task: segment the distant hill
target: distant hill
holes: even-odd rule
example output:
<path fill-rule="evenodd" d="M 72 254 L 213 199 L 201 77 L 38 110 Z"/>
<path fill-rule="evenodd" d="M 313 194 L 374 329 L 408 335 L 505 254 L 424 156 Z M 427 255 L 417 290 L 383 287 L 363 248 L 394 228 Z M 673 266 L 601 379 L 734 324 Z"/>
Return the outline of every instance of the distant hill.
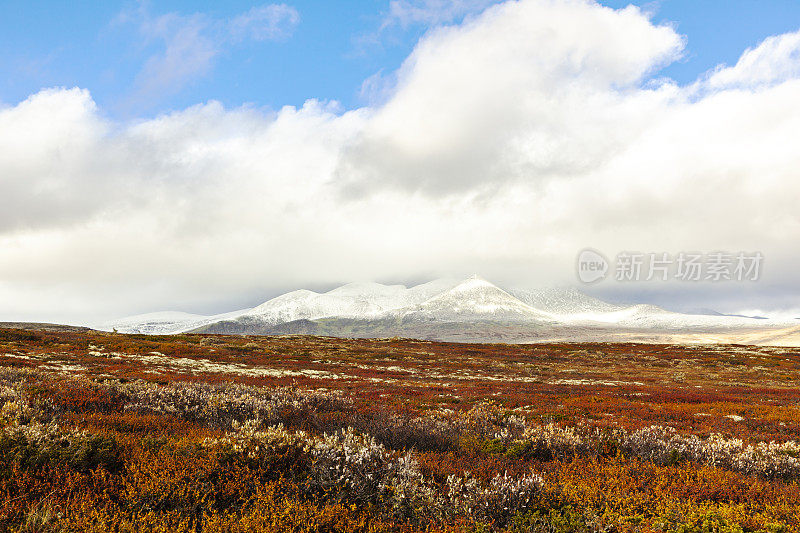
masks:
<path fill-rule="evenodd" d="M 133 316 L 103 324 L 102 329 L 131 333 L 160 334 L 186 333 L 253 334 L 307 334 L 346 337 L 390 337 L 399 336 L 435 340 L 454 340 L 472 342 L 535 342 L 543 340 L 591 340 L 603 338 L 614 340 L 638 339 L 647 342 L 665 342 L 674 337 L 692 335 L 701 342 L 710 336 L 749 334 L 798 326 L 795 320 L 791 323 L 756 317 L 731 316 L 707 311 L 703 314 L 677 313 L 648 304 L 622 305 L 608 303 L 572 288 L 504 289 L 476 275 L 463 280 L 442 279 L 411 287 L 373 283 L 351 283 L 324 293 L 307 290 L 297 290 L 281 295 L 253 308 L 209 316 L 170 311 Z"/>
<path fill-rule="evenodd" d="M 59 332 L 66 332 L 73 331 L 77 332 L 84 331 L 92 331 L 92 329 L 87 327 L 66 325 L 47 323 L 25 322 L 0 322 L 0 328 L 4 328 L 28 330 L 33 330 Z"/>

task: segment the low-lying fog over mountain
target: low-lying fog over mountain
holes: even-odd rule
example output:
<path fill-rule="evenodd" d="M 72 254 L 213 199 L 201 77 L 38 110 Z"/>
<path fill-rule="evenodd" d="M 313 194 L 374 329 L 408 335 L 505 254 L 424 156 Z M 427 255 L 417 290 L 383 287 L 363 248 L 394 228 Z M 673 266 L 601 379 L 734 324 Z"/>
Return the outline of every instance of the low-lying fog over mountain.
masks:
<path fill-rule="evenodd" d="M 584 341 L 689 342 L 724 342 L 766 344 L 800 345 L 800 320 L 745 317 L 706 313 L 700 314 L 675 313 L 652 305 L 618 305 L 605 302 L 574 289 L 545 288 L 536 290 L 503 289 L 477 276 L 463 280 L 440 279 L 412 287 L 374 283 L 351 283 L 323 293 L 306 290 L 296 290 L 274 298 L 256 307 L 212 316 L 205 316 L 179 312 L 159 312 L 129 317 L 103 324 L 100 328 L 127 333 L 166 334 L 184 333 L 257 334 L 310 334 L 343 337 L 412 337 L 432 340 L 478 342 L 537 342 L 561 340 Z"/>

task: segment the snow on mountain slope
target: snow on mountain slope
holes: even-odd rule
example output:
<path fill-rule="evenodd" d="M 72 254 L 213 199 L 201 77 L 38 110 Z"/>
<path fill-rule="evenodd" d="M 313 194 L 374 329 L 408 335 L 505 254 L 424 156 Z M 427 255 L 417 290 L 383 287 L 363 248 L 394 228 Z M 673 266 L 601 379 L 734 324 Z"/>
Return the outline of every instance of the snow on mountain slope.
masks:
<path fill-rule="evenodd" d="M 785 321 L 765 321 L 759 322 L 750 317 L 724 315 L 719 313 L 700 315 L 671 312 L 656 306 L 647 304 L 622 305 L 608 303 L 570 288 L 543 288 L 534 290 L 509 290 L 510 293 L 532 307 L 549 314 L 555 320 L 566 325 L 606 325 L 620 328 L 669 330 L 704 329 L 721 329 L 784 325 Z"/>
<path fill-rule="evenodd" d="M 305 290 L 291 292 L 268 301 L 241 316 L 241 320 L 259 321 L 265 324 L 277 324 L 302 319 L 313 319 L 334 316 L 349 317 L 373 316 L 384 309 L 367 295 L 345 294 L 317 293 Z"/>
<path fill-rule="evenodd" d="M 711 331 L 739 328 L 777 327 L 786 324 L 780 321 L 721 315 L 694 315 L 671 312 L 652 305 L 641 304 L 628 306 L 611 304 L 572 289 L 505 290 L 477 276 L 463 280 L 441 279 L 408 288 L 402 285 L 385 285 L 377 283 L 351 283 L 323 293 L 306 290 L 297 290 L 281 295 L 253 308 L 212 316 L 175 312 L 150 313 L 126 318 L 104 324 L 101 328 L 127 333 L 167 334 L 191 331 L 223 321 L 230 323 L 233 331 L 239 329 L 237 324 L 257 330 L 295 321 L 337 318 L 391 323 L 396 320 L 447 323 L 490 322 L 522 324 L 545 324 L 569 327 L 589 326 L 625 330 L 652 330 L 675 331 L 704 330 Z"/>
<path fill-rule="evenodd" d="M 616 314 L 612 312 L 609 317 L 617 319 L 612 323 L 618 326 L 642 329 L 653 329 L 675 331 L 698 329 L 710 330 L 723 329 L 755 328 L 784 326 L 786 322 L 778 320 L 765 320 L 746 317 L 723 315 L 692 315 L 673 312 L 649 305 L 634 305 Z"/>
<path fill-rule="evenodd" d="M 249 324 L 274 325 L 304 319 L 310 320 L 331 317 L 362 319 L 372 319 L 387 311 L 416 305 L 457 284 L 456 280 L 440 279 L 408 288 L 402 285 L 384 285 L 377 283 L 351 283 L 323 293 L 306 290 L 297 290 L 281 295 L 253 308 L 220 315 L 207 316 L 178 312 L 161 312 L 124 318 L 101 325 L 100 329 L 110 330 L 114 329 L 126 333 L 167 334 L 190 331 L 221 320 L 237 320 Z"/>
<path fill-rule="evenodd" d="M 169 333 L 177 329 L 179 324 L 189 321 L 205 318 L 205 316 L 182 312 L 164 311 L 166 312 L 156 312 L 132 316 L 102 324 L 99 328 L 110 330 L 115 329 L 127 333 L 135 333 L 156 334 Z"/>
<path fill-rule="evenodd" d="M 334 317 L 367 320 L 375 318 L 387 311 L 419 304 L 434 295 L 452 286 L 455 282 L 443 280 L 435 281 L 409 288 L 402 285 L 384 285 L 377 283 L 351 283 L 321 294 L 305 290 L 294 291 L 270 300 L 237 318 L 243 321 L 258 322 L 267 325 L 273 325 L 303 319 L 313 320 L 321 318 Z"/>
<path fill-rule="evenodd" d="M 330 291 L 325 294 L 346 297 L 365 298 L 386 309 L 401 307 L 420 303 L 437 294 L 451 288 L 457 284 L 458 280 L 440 279 L 408 288 L 403 285 L 385 285 L 373 282 L 361 283 L 350 283 Z"/>
<path fill-rule="evenodd" d="M 572 288 L 541 288 L 533 290 L 523 290 L 517 289 L 508 291 L 513 295 L 532 307 L 549 315 L 552 319 L 562 323 L 571 324 L 611 324 L 629 327 L 642 327 L 669 323 L 673 314 L 657 306 L 645 304 L 626 305 L 612 304 L 585 294 Z"/>
<path fill-rule="evenodd" d="M 248 310 L 242 310 L 222 314 L 209 316 L 173 311 L 156 312 L 132 316 L 100 324 L 97 329 L 109 331 L 116 330 L 122 333 L 153 334 L 151 335 L 173 334 L 192 330 L 202 326 L 222 320 L 227 320 L 237 317 Z"/>
<path fill-rule="evenodd" d="M 540 288 L 532 290 L 511 289 L 507 292 L 529 306 L 541 311 L 555 315 L 566 315 L 599 313 L 608 313 L 623 310 L 625 306 L 611 304 L 587 295 L 572 288 Z"/>
<path fill-rule="evenodd" d="M 405 319 L 450 322 L 483 321 L 489 320 L 523 322 L 552 321 L 548 315 L 529 306 L 502 289 L 479 277 L 473 276 L 448 290 L 432 297 L 416 306 L 398 310 L 391 314 Z"/>
<path fill-rule="evenodd" d="M 638 304 L 627 306 L 616 306 L 613 310 L 602 312 L 579 312 L 555 317 L 566 324 L 585 325 L 600 324 L 619 328 L 670 331 L 739 329 L 744 328 L 778 327 L 785 326 L 785 321 L 756 319 L 747 317 L 724 315 L 702 315 L 684 314 L 665 310 L 656 306 L 645 304 Z"/>

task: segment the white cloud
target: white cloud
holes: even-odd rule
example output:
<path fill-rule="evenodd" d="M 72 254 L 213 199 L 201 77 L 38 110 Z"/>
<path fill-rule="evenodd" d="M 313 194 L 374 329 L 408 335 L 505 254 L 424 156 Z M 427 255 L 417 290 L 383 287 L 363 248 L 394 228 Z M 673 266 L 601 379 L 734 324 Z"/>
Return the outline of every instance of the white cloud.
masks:
<path fill-rule="evenodd" d="M 737 308 L 794 307 L 786 295 L 798 295 L 800 221 L 795 204 L 800 194 L 800 156 L 793 141 L 800 128 L 800 79 L 778 59 L 775 73 L 755 76 L 768 84 L 713 83 L 703 90 L 650 79 L 661 66 L 681 56 L 683 40 L 672 28 L 654 25 L 635 7 L 617 11 L 579 0 L 529 0 L 492 7 L 461 25 L 433 30 L 423 38 L 396 76 L 397 83 L 380 104 L 347 112 L 317 101 L 272 112 L 249 107 L 227 109 L 213 102 L 145 121 L 109 124 L 84 90 L 48 89 L 0 112 L 0 145 L 13 147 L 0 155 L 0 318 L 76 319 L 105 317 L 163 308 L 219 312 L 286 289 L 363 279 L 396 280 L 477 273 L 502 283 L 572 282 L 575 253 L 588 245 L 604 251 L 761 250 L 766 256 L 763 282 L 746 289 L 734 285 L 713 291 L 714 298 L 748 296 Z M 759 73 L 791 47 L 770 45 L 759 51 Z M 775 38 L 791 44 L 796 33 Z M 705 287 L 683 287 L 700 295 Z"/>
<path fill-rule="evenodd" d="M 734 66 L 721 66 L 713 70 L 702 84 L 704 88 L 714 90 L 738 88 L 757 88 L 771 85 L 800 77 L 800 32 L 796 32 L 769 37 L 755 47 L 745 51 Z"/>
<path fill-rule="evenodd" d="M 464 16 L 479 13 L 489 6 L 496 2 L 496 0 L 391 0 L 389 4 L 389 10 L 382 24 L 384 28 L 396 25 L 406 28 L 415 24 L 421 24 L 432 26 L 451 22 Z"/>
<path fill-rule="evenodd" d="M 75 89 L 69 90 L 50 89 L 42 91 L 13 107 L 0 109 L 0 144 L 4 147 L 0 154 L 0 187 L 2 202 L 0 210 L 0 226 L 4 231 L 33 229 L 53 224 L 64 224 L 83 218 L 98 208 L 98 199 L 111 185 L 97 170 L 97 161 L 102 158 L 101 152 L 91 159 L 85 156 L 103 142 L 107 126 L 100 118 L 88 91 Z"/>
<path fill-rule="evenodd" d="M 117 23 L 134 23 L 147 44 L 158 43 L 158 50 L 146 60 L 135 81 L 136 91 L 132 99 L 142 102 L 177 92 L 190 82 L 209 73 L 221 52 L 230 46 L 247 40 L 260 41 L 272 41 L 283 40 L 289 37 L 299 22 L 300 16 L 296 9 L 285 4 L 267 4 L 255 7 L 230 19 L 216 19 L 202 13 L 187 15 L 170 13 L 154 17 L 143 3 L 137 10 L 123 12 L 117 19 Z"/>
<path fill-rule="evenodd" d="M 667 89 L 637 92 L 638 82 L 648 73 L 679 56 L 683 41 L 670 27 L 654 27 L 636 7 L 618 11 L 577 1 L 510 2 L 488 9 L 481 16 L 460 26 L 436 29 L 424 37 L 400 69 L 396 91 L 363 133 L 362 141 L 349 149 L 339 176 L 358 189 L 386 182 L 406 188 L 436 191 L 462 190 L 481 184 L 490 187 L 521 177 L 576 173 L 599 164 L 623 138 L 635 133 L 638 121 L 671 92 Z M 615 127 L 624 120 L 627 129 Z"/>
<path fill-rule="evenodd" d="M 198 15 L 184 17 L 174 14 L 159 16 L 154 20 L 144 20 L 141 29 L 148 39 L 157 39 L 163 42 L 163 49 L 148 58 L 136 80 L 139 97 L 150 99 L 164 92 L 171 93 L 179 90 L 192 80 L 209 72 L 216 57 L 219 53 L 219 43 L 212 37 L 207 35 L 208 23 L 205 17 Z"/>
<path fill-rule="evenodd" d="M 238 39 L 250 38 L 259 41 L 284 39 L 288 37 L 299 22 L 300 16 L 296 9 L 285 4 L 270 4 L 251 8 L 249 11 L 233 18 L 229 23 L 229 30 L 233 38 Z"/>

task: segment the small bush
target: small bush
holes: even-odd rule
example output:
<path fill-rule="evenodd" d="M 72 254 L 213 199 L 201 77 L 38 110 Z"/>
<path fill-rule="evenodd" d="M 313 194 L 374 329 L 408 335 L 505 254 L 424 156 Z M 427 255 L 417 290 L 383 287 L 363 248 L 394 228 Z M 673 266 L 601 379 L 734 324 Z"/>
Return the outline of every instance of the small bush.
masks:
<path fill-rule="evenodd" d="M 48 467 L 68 466 L 76 470 L 85 472 L 101 468 L 111 472 L 118 471 L 122 465 L 120 446 L 114 437 L 98 435 L 75 431 L 62 431 L 55 424 L 43 425 L 36 423 L 28 426 L 14 426 L 7 428 L 0 437 L 0 456 L 8 468 L 8 463 L 14 462 L 24 469 L 37 469 Z"/>

